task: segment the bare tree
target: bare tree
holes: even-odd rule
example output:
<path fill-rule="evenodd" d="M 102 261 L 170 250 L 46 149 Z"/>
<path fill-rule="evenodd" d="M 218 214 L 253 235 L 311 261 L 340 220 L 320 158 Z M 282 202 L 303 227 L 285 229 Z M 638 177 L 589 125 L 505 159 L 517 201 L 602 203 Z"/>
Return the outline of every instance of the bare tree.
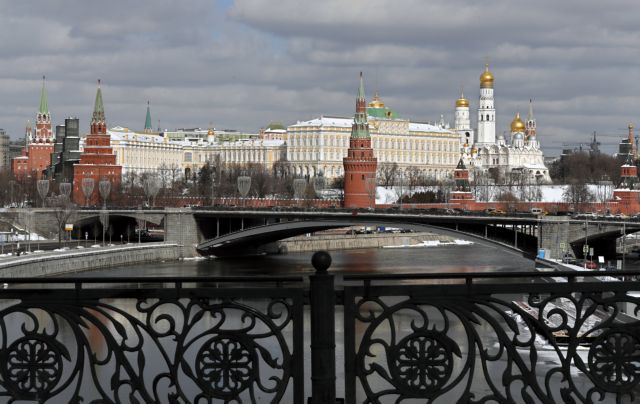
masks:
<path fill-rule="evenodd" d="M 66 195 L 62 194 L 62 195 L 53 196 L 48 198 L 48 203 L 53 209 L 58 235 L 58 243 L 61 244 L 66 225 L 73 221 L 77 211 L 76 205 L 70 201 L 70 198 Z"/>
<path fill-rule="evenodd" d="M 479 169 L 475 169 L 473 173 L 473 186 L 472 188 L 475 200 L 487 202 L 491 200 L 493 196 L 493 191 L 495 188 L 495 184 L 489 173 L 483 170 Z"/>
<path fill-rule="evenodd" d="M 572 203 L 578 205 L 584 203 L 593 201 L 594 197 L 589 190 L 585 182 L 575 180 L 569 183 L 563 194 L 563 199 L 567 202 Z"/>
<path fill-rule="evenodd" d="M 398 173 L 399 168 L 397 162 L 388 163 L 390 162 L 384 162 L 386 163 L 381 163 L 378 169 L 377 177 L 381 180 L 381 185 L 386 188 L 393 187 L 395 184 Z"/>
<path fill-rule="evenodd" d="M 252 163 L 247 165 L 247 170 L 252 179 L 252 186 L 253 190 L 257 197 L 262 198 L 271 192 L 273 181 L 272 175 L 268 172 L 262 164 Z"/>
<path fill-rule="evenodd" d="M 416 166 L 409 166 L 405 171 L 405 176 L 408 183 L 409 191 L 412 192 L 416 186 L 417 186 L 421 183 L 423 174 L 421 170 Z"/>
<path fill-rule="evenodd" d="M 154 174 L 150 174 L 145 177 L 143 183 L 143 187 L 145 195 L 147 199 L 147 203 L 150 207 L 155 205 L 155 199 L 160 189 L 160 181 L 158 177 Z"/>
<path fill-rule="evenodd" d="M 33 230 L 34 215 L 34 211 L 29 209 L 25 209 L 19 213 L 18 218 L 18 222 L 23 226 L 24 232 L 28 239 L 28 244 L 29 252 L 31 249 L 31 233 Z"/>
<path fill-rule="evenodd" d="M 373 206 L 368 206 L 372 209 L 375 205 L 375 201 L 377 190 L 377 182 L 375 177 L 370 177 L 365 179 L 365 186 L 367 194 Z"/>
<path fill-rule="evenodd" d="M 448 203 L 450 198 L 451 193 L 455 187 L 455 183 L 452 178 L 447 178 L 443 180 L 442 180 L 440 185 L 439 187 L 441 196 L 445 203 Z"/>

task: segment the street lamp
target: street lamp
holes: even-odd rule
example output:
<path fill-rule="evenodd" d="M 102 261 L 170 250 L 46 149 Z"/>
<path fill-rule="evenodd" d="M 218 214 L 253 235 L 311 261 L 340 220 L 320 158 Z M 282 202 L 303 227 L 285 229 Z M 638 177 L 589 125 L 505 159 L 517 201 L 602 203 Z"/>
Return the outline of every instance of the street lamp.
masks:
<path fill-rule="evenodd" d="M 323 189 L 324 191 L 324 189 L 326 185 L 326 181 L 323 175 L 322 171 L 320 171 L 318 175 L 313 178 L 313 180 L 312 184 L 317 198 L 320 199 L 320 194 Z"/>
<path fill-rule="evenodd" d="M 239 176 L 237 179 L 237 183 L 238 191 L 240 195 L 243 199 L 243 207 L 244 205 L 244 199 L 248 194 L 250 190 L 251 184 L 251 178 L 250 176 L 242 175 L 244 176 Z"/>
<path fill-rule="evenodd" d="M 302 199 L 307 186 L 307 182 L 305 179 L 301 178 L 297 178 L 293 180 L 294 199 Z"/>
<path fill-rule="evenodd" d="M 100 213 L 99 219 L 101 224 L 102 224 L 102 241 L 103 247 L 105 244 L 105 236 L 106 230 L 109 225 L 109 212 L 105 209 L 107 208 L 103 208 Z"/>
<path fill-rule="evenodd" d="M 94 185 L 95 183 L 94 179 L 89 177 L 87 177 L 82 179 L 81 186 L 83 194 L 85 198 L 85 206 L 89 206 L 89 201 L 92 195 L 94 189 Z"/>
<path fill-rule="evenodd" d="M 45 179 L 42 179 L 37 181 L 37 189 L 38 193 L 41 198 L 42 202 L 42 207 L 44 207 L 45 203 L 45 199 L 47 196 L 49 189 L 49 184 L 50 186 L 49 180 Z"/>
<path fill-rule="evenodd" d="M 99 182 L 99 193 L 103 200 L 103 209 L 106 209 L 106 203 L 110 193 L 111 187 L 111 183 L 108 179 L 104 178 Z"/>

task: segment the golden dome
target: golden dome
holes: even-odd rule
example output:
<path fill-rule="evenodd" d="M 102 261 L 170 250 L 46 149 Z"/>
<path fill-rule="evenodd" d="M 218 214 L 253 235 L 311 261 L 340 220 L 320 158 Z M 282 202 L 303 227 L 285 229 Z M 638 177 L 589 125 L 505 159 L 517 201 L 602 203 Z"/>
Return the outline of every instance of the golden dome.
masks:
<path fill-rule="evenodd" d="M 469 105 L 469 101 L 465 98 L 463 93 L 462 92 L 460 98 L 456 100 L 456 107 L 468 107 Z"/>
<path fill-rule="evenodd" d="M 485 70 L 480 76 L 480 80 L 481 88 L 493 88 L 493 84 L 494 78 L 493 74 L 489 71 L 489 66 L 487 63 L 485 66 Z"/>
<path fill-rule="evenodd" d="M 381 100 L 377 92 L 374 94 L 373 99 L 368 105 L 369 107 L 374 108 L 383 108 L 386 106 L 385 105 Z"/>
<path fill-rule="evenodd" d="M 511 123 L 511 132 L 513 133 L 520 132 L 524 132 L 525 128 L 525 125 L 523 121 L 522 121 L 518 112 L 516 116 L 512 122 Z"/>

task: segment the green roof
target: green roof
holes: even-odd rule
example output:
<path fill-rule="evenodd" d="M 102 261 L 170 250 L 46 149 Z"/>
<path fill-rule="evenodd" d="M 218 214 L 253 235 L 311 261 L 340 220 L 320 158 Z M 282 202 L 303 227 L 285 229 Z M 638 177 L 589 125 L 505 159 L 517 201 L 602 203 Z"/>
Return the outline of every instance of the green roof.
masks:
<path fill-rule="evenodd" d="M 43 80 L 42 85 L 40 102 L 39 113 L 42 114 L 46 114 L 49 112 L 48 107 L 48 101 L 46 89 L 45 84 L 45 76 L 43 76 Z"/>
<path fill-rule="evenodd" d="M 144 130 L 150 131 L 151 130 L 152 130 L 151 118 L 149 102 L 148 100 L 147 105 L 146 116 Z"/>
<path fill-rule="evenodd" d="M 386 107 L 382 108 L 372 107 L 367 107 L 367 114 L 370 116 L 378 118 L 389 119 L 394 119 L 398 118 L 397 113 L 394 111 Z"/>
<path fill-rule="evenodd" d="M 93 118 L 95 120 L 104 120 L 104 109 L 101 90 L 100 84 L 101 84 L 100 80 L 98 80 L 98 86 L 95 101 L 94 107 Z"/>

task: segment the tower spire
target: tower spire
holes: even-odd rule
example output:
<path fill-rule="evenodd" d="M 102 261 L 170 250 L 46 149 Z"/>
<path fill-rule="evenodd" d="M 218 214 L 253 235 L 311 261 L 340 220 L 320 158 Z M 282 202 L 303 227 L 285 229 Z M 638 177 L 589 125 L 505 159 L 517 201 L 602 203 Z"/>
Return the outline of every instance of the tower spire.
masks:
<path fill-rule="evenodd" d="M 360 80 L 358 92 L 356 102 L 356 109 L 352 129 L 351 138 L 369 138 L 369 128 L 367 120 L 366 102 L 364 89 L 363 78 L 362 72 L 360 72 Z"/>
<path fill-rule="evenodd" d="M 43 114 L 48 114 L 49 110 L 48 109 L 48 100 L 47 93 L 45 85 L 45 77 L 43 74 L 42 81 L 42 85 L 40 101 L 39 113 L 45 115 Z"/>
<path fill-rule="evenodd" d="M 358 93 L 357 100 L 365 100 L 365 96 L 363 80 L 363 74 L 364 73 L 360 72 L 360 79 Z"/>
<path fill-rule="evenodd" d="M 91 134 L 106 134 L 106 126 L 104 110 L 101 88 L 101 81 L 102 80 L 98 79 L 97 84 L 97 89 L 91 123 Z"/>
<path fill-rule="evenodd" d="M 146 118 L 145 121 L 144 132 L 151 132 L 152 130 L 152 124 L 150 110 L 150 105 L 148 100 L 147 102 Z"/>

